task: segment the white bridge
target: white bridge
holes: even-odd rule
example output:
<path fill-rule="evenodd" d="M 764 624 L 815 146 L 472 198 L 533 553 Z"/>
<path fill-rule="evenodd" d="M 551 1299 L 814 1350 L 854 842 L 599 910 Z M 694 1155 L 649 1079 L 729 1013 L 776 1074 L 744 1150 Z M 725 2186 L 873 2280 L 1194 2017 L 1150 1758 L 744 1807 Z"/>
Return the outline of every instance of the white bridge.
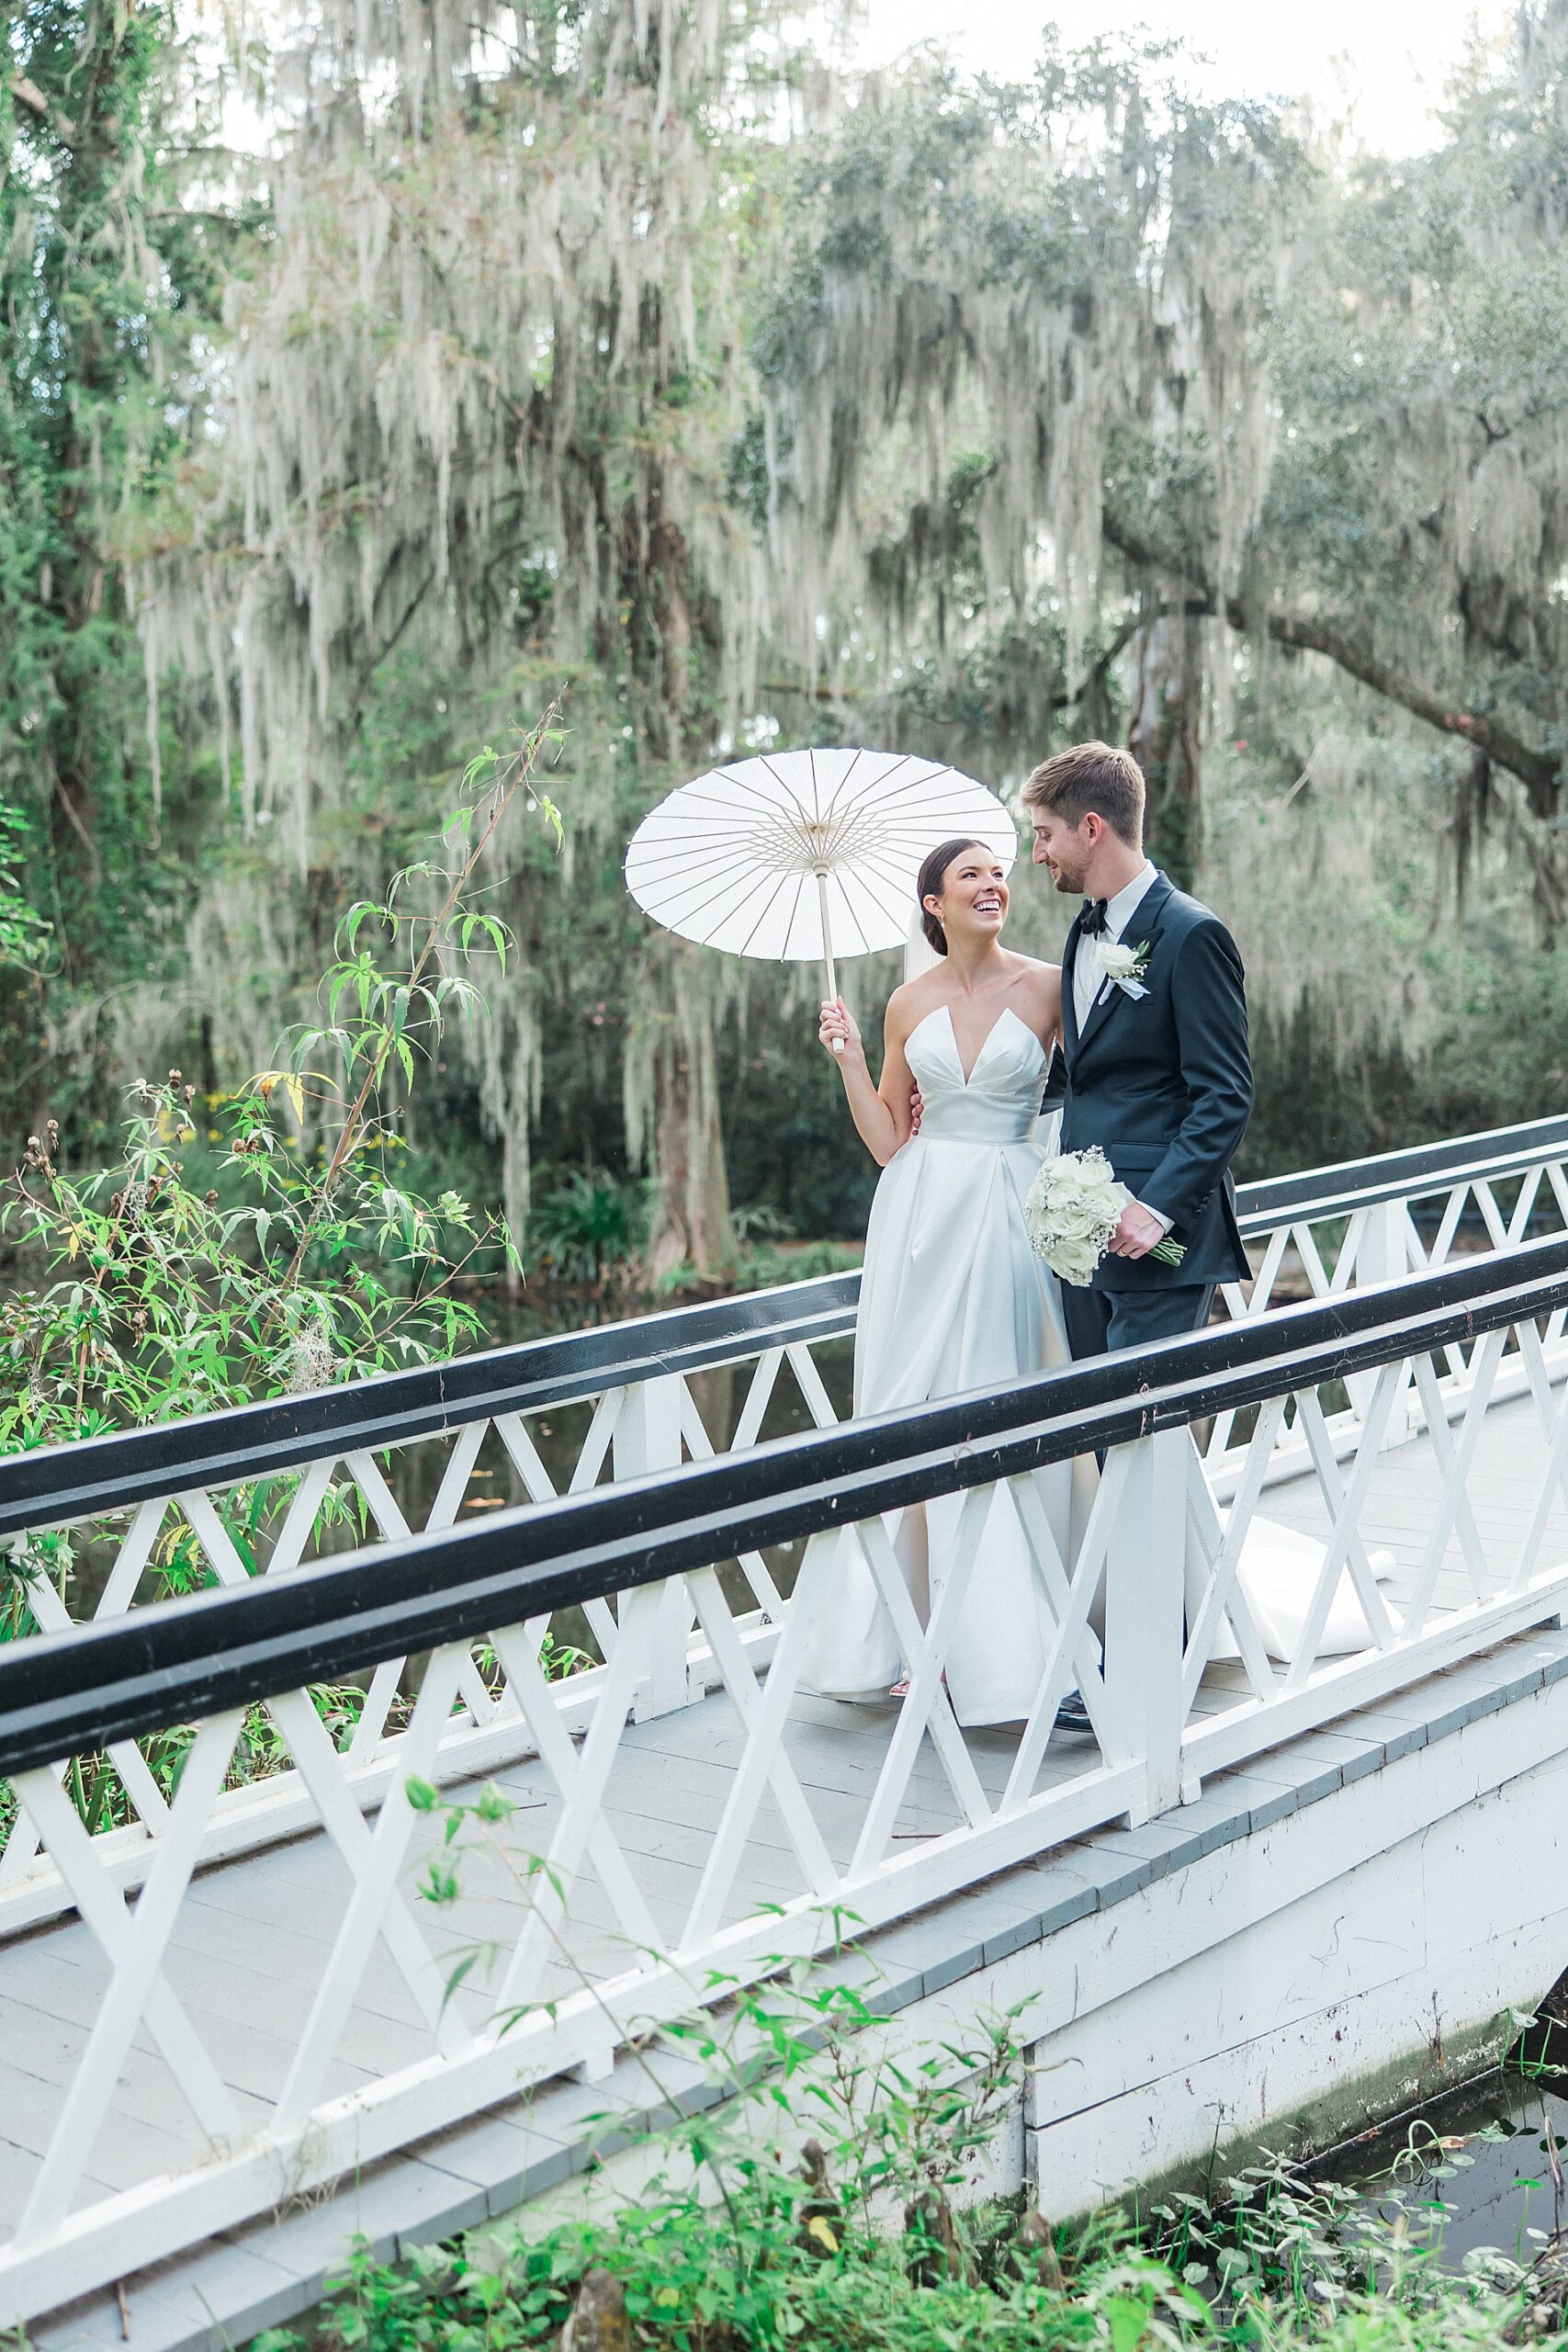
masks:
<path fill-rule="evenodd" d="M 839 1422 L 857 1278 L 808 1283 L 0 1463 L 0 1525 L 26 1593 L 0 1657 L 0 2326 L 28 2320 L 38 2345 L 231 2343 L 308 2305 L 354 2230 L 393 2250 L 573 2189 L 593 2109 L 655 2106 L 637 2055 L 659 2025 L 805 1951 L 863 1981 L 887 2033 L 919 2037 L 1019 1999 L 1038 2053 L 1001 2165 L 1066 2211 L 1234 2138 L 1382 2106 L 1484 2050 L 1568 1962 L 1561 1839 L 1568 1804 L 1568 1118 L 1250 1187 L 1241 1204 L 1257 1276 L 1209 1332 L 899 1416 Z M 1011 1480 L 1056 1634 L 1027 1727 L 961 1731 L 942 1673 L 995 1482 Z M 902 1703 L 853 1709 L 803 1693 L 799 1666 L 833 1551 L 806 1538 L 856 1521 L 912 1669 Z M 1293 1657 L 1269 1657 L 1235 1571 L 1262 1498 L 1269 1516 L 1319 1539 L 1323 1569 Z M 942 1493 L 965 1495 L 955 1555 L 930 1625 L 917 1623 L 892 1555 L 897 1513 Z M 463 1796 L 493 1780 L 515 1808 L 443 1905 L 420 1891 L 446 1826 L 410 1780 Z M 1073 1558 L 1060 1556 L 1028 1473 L 1100 1449 L 1105 1468 Z M 1374 1638 L 1361 1653 L 1320 1659 L 1316 1646 L 1340 1577 L 1352 1580 Z M 1058 1700 L 1079 1687 L 1096 1738 L 1055 1735 Z M 482 1943 L 496 1958 L 450 1984 L 458 1956 Z"/>

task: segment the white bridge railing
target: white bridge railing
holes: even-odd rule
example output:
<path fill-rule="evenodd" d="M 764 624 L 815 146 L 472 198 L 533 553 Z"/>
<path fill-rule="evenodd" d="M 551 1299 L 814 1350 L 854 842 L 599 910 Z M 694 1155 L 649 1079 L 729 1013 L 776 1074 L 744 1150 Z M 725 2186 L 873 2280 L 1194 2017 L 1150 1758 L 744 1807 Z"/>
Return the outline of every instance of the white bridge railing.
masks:
<path fill-rule="evenodd" d="M 660 1315 L 152 1430 L 137 1431 L 0 1461 L 0 1544 L 8 1542 L 33 1628 L 53 1635 L 82 1623 L 106 1624 L 178 1589 L 290 1576 L 360 1543 L 396 1544 L 504 1505 L 536 1503 L 744 1450 L 801 1427 L 834 1428 L 846 1393 L 858 1274 Z M 1290 1299 L 1325 1299 L 1568 1232 L 1568 1117 L 1244 1187 L 1238 1206 L 1257 1275 L 1224 1291 L 1219 1312 L 1244 1323 Z M 1208 1498 L 1223 1507 L 1250 1477 L 1261 1492 L 1312 1468 L 1316 1446 L 1341 1459 L 1357 1452 L 1374 1406 L 1384 1447 L 1465 1409 L 1478 1359 L 1456 1340 L 1425 1379 L 1408 1374 L 1382 1399 L 1369 1375 L 1354 1374 L 1325 1396 L 1320 1429 L 1299 1411 L 1280 1411 L 1261 1455 L 1224 1406 L 1201 1428 Z M 102 1865 L 126 1889 L 141 1883 L 168 1826 L 167 1774 L 135 1745 L 120 1745 L 73 1782 Z M 498 1646 L 481 1642 L 459 1664 L 457 1699 L 429 1768 L 437 1781 L 493 1770 L 535 1751 L 535 1736 Z M 316 1818 L 311 1793 L 279 1743 L 266 1741 L 215 1803 L 198 1853 L 203 1863 L 254 1849 Z M 400 1769 L 406 1736 L 407 1661 L 382 1659 L 364 1691 L 339 1680 L 332 1715 L 355 1801 L 372 1808 Z M 723 1679 L 709 1636 L 687 1595 L 671 1589 L 642 1658 L 630 1705 L 639 1719 L 696 1703 Z M 582 1731 L 608 1689 L 620 1632 L 615 1595 L 604 1593 L 547 1626 L 546 1668 L 577 1667 L 550 1686 L 563 1727 Z M 69 1886 L 32 1820 L 0 1807 L 0 1935 L 73 1907 Z M 732 1564 L 728 1590 L 736 1637 L 759 1667 L 768 1661 L 786 1618 L 797 1552 L 746 1547 Z M 1487 1370 L 1494 1402 L 1517 1395 L 1528 1377 L 1523 1357 L 1512 1352 Z M 1568 1358 L 1561 1320 L 1542 1337 L 1552 1374 Z"/>
<path fill-rule="evenodd" d="M 856 1922 L 879 1924 L 1121 1816 L 1135 1822 L 1193 1796 L 1208 1775 L 1568 1611 L 1568 1391 L 1562 1381 L 1568 1240 L 1555 1239 L 911 1413 L 803 1436 L 121 1616 L 0 1652 L 0 1770 L 96 1949 L 71 1948 L 73 1992 L 32 2091 L 44 2111 L 6 2125 L 28 2168 L 20 2222 L 0 2251 L 0 2324 L 27 2315 L 290 2199 L 566 2067 L 603 2068 L 616 2044 Z M 287 1758 L 338 1881 L 307 1938 L 257 1910 L 229 1956 L 250 1968 L 276 1934 L 265 2049 L 234 2053 L 197 1992 L 214 1924 L 197 1867 L 231 1827 L 225 1786 L 259 1723 Z M 808 1638 L 837 1604 L 833 1545 L 809 1547 L 768 1657 L 748 1645 L 739 1564 L 840 1527 L 855 1526 L 910 1665 L 907 1695 L 881 1710 L 828 1709 L 875 1751 L 852 1790 L 827 1789 L 801 1758 L 829 1703 L 802 1695 Z M 473 1936 L 496 1952 L 494 1973 L 449 1985 L 456 1949 L 447 1915 L 417 1900 L 414 1875 L 440 1841 L 406 1784 L 434 1771 L 481 1641 L 503 1666 L 511 1745 L 536 1753 L 528 1809 L 501 1829 L 512 1865 L 466 1891 Z M 1053 1631 L 1024 1724 L 965 1732 L 953 1714 L 942 1679 L 988 1513 L 1003 1483 L 1013 1498 Z M 643 1826 L 662 1759 L 632 1719 L 669 1627 L 698 1624 L 730 1762 L 721 1813 L 683 1870 Z M 1321 1537 L 1292 1654 L 1271 1658 L 1237 1566 L 1284 1427 L 1301 1432 Z M 71 1759 L 108 1753 L 121 1768 L 178 1728 L 186 1745 L 137 1902 L 127 1905 L 104 1838 L 89 1835 L 70 1788 Z M 425 1657 L 374 1825 L 363 1817 L 363 1763 L 337 1748 L 310 1687 L 348 1673 L 380 1678 L 408 1655 Z M 540 1645 L 558 1612 L 614 1600 L 615 1638 L 590 1707 L 545 1678 Z M 919 1623 L 892 1548 L 898 1515 L 945 1495 L 963 1498 L 931 1623 Z M 1089 1451 L 1104 1453 L 1097 1495 L 1070 1557 L 1039 1497 L 1038 1474 Z M 184 2140 L 163 2129 L 128 2180 L 122 2085 L 146 2098 L 153 2076 L 172 2087 Z M 1371 1557 L 1381 1479 L 1394 1472 L 1407 1546 L 1398 1584 L 1380 1585 Z M 1216 1510 L 1191 1430 L 1228 1414 L 1238 1470 L 1228 1521 Z M 344 2078 L 345 2032 L 397 2016 L 405 2055 Z M 1345 1578 L 1361 1600 L 1369 1638 L 1351 1655 L 1319 1656 L 1331 1601 Z M 1402 1397 L 1426 1416 L 1416 1480 L 1383 1440 Z M 1371 1392 L 1348 1455 L 1329 1438 L 1333 1403 L 1352 1380 Z M 1054 1724 L 1070 1685 L 1084 1692 L 1095 1738 L 1065 1742 Z M 28 1937 L 0 1946 L 0 1996 L 14 1951 L 27 1984 L 49 1959 Z M 1461 1351 L 1467 1400 L 1454 1418 L 1442 1385 Z M 1519 1395 L 1498 1411 L 1499 1384 L 1517 1367 Z M 117 2119 L 116 2171 L 96 2154 Z"/>

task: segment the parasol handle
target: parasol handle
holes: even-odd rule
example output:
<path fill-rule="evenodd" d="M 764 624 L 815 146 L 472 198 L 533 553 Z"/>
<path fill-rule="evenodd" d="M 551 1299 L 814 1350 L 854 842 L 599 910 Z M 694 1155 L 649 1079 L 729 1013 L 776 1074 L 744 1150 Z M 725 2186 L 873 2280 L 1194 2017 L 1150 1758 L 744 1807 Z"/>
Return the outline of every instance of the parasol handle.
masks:
<path fill-rule="evenodd" d="M 830 1001 L 838 996 L 831 939 L 828 888 L 828 876 L 826 868 L 818 867 L 817 874 L 828 997 Z M 832 1041 L 832 1049 L 836 1057 L 841 1057 L 845 1049 L 844 1039 L 835 1037 Z"/>

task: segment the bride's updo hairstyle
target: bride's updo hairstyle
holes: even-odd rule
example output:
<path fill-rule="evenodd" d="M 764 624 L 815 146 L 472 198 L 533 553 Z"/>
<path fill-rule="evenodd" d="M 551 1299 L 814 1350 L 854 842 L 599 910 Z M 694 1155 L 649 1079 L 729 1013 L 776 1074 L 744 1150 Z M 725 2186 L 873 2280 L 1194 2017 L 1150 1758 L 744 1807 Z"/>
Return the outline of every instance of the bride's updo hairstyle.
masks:
<path fill-rule="evenodd" d="M 920 866 L 917 887 L 921 923 L 926 939 L 938 955 L 945 956 L 948 951 L 946 935 L 941 922 L 924 904 L 929 896 L 941 896 L 942 881 L 948 867 L 969 848 L 986 848 L 972 837 L 959 837 L 944 842 L 930 853 Z"/>

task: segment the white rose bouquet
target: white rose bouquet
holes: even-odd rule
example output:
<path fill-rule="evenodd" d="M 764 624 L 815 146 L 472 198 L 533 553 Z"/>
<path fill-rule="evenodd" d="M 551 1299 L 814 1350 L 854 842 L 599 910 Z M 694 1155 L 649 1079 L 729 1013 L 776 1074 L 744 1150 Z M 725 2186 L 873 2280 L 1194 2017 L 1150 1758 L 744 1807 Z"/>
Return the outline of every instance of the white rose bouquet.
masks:
<path fill-rule="evenodd" d="M 1025 1203 L 1025 1224 L 1032 1249 L 1062 1280 L 1075 1286 L 1087 1286 L 1103 1258 L 1122 1215 L 1134 1197 L 1113 1174 L 1104 1153 L 1098 1147 L 1044 1160 L 1033 1181 Z M 1146 1254 L 1163 1264 L 1179 1267 L 1186 1254 L 1183 1247 L 1167 1237 Z"/>

